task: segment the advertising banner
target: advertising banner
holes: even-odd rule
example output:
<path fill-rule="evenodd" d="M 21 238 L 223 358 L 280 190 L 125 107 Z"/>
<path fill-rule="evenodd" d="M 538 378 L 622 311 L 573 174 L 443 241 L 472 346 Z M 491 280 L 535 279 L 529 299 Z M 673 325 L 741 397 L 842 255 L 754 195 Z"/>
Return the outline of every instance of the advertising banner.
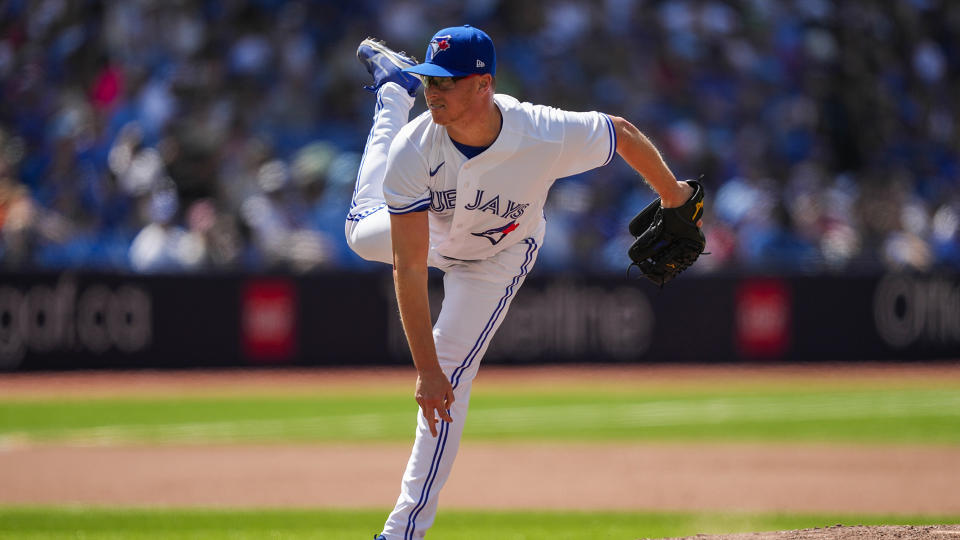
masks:
<path fill-rule="evenodd" d="M 953 360 L 960 358 L 960 275 L 916 275 L 797 277 L 683 277 L 660 289 L 644 281 L 532 275 L 518 293 L 483 362 L 501 364 L 610 363 L 820 362 Z M 66 273 L 0 275 L 0 370 L 184 368 L 191 367 L 317 365 L 328 366 L 409 365 L 409 355 L 399 319 L 390 273 L 321 273 L 304 276 L 152 276 Z M 442 302 L 442 282 L 436 274 L 430 280 L 432 311 L 435 318 Z"/>

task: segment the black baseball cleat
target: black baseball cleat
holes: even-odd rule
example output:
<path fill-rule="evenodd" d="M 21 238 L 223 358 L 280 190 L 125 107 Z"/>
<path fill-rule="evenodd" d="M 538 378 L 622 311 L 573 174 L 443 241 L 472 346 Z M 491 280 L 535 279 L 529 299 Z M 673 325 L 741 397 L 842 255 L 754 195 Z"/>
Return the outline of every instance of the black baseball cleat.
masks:
<path fill-rule="evenodd" d="M 408 91 L 409 95 L 414 96 L 421 85 L 420 79 L 415 75 L 403 72 L 402 69 L 418 65 L 415 58 L 403 52 L 396 52 L 387 47 L 384 43 L 372 38 L 367 38 L 361 42 L 357 50 L 357 57 L 365 66 L 374 79 L 374 85 L 363 87 L 375 93 L 384 84 L 388 82 L 395 82 Z"/>

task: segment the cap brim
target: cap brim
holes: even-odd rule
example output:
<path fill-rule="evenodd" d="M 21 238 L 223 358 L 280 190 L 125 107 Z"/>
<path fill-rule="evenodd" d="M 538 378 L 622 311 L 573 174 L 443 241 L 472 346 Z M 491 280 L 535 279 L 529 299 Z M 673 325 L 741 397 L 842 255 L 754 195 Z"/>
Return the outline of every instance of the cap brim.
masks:
<path fill-rule="evenodd" d="M 455 70 L 451 70 L 432 63 L 423 63 L 409 67 L 402 70 L 404 72 L 427 76 L 440 77 L 453 77 L 470 75 L 473 73 L 467 72 L 463 72 Z"/>

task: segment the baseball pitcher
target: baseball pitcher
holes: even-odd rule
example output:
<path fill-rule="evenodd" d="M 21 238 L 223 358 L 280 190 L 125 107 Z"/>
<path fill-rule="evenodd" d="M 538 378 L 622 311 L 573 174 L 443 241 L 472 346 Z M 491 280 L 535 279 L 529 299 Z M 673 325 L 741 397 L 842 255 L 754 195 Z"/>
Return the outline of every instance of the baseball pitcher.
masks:
<path fill-rule="evenodd" d="M 545 233 L 543 205 L 554 180 L 605 165 L 617 154 L 642 175 L 661 198 L 631 221 L 630 230 L 638 238 L 628 255 L 647 277 L 662 285 L 692 263 L 704 248 L 699 226 L 703 205 L 703 189 L 697 182 L 678 182 L 650 141 L 626 119 L 597 112 L 571 112 L 523 102 L 495 91 L 496 56 L 493 42 L 485 32 L 467 25 L 442 29 L 430 40 L 423 64 L 372 39 L 362 41 L 356 54 L 375 79 L 376 107 L 345 229 L 348 245 L 363 258 L 392 264 L 401 320 L 418 375 L 415 394 L 420 410 L 415 441 L 403 478 L 400 496 L 378 540 L 410 540 L 423 538 L 434 521 L 439 493 L 448 478 L 463 432 L 473 380 L 489 343 L 535 261 Z M 444 297 L 436 326 L 431 324 L 427 290 L 428 265 L 443 270 Z M 428 110 L 408 123 L 408 115 L 421 84 Z"/>

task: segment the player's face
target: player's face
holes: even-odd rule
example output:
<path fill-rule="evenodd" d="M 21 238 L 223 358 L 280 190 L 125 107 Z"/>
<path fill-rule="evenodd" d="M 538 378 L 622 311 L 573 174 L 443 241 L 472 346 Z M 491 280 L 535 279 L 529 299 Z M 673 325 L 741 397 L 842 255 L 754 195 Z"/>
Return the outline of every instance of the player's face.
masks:
<path fill-rule="evenodd" d="M 445 126 L 463 119 L 474 110 L 478 101 L 477 88 L 478 77 L 473 75 L 462 77 L 422 77 L 426 102 L 435 123 Z"/>

